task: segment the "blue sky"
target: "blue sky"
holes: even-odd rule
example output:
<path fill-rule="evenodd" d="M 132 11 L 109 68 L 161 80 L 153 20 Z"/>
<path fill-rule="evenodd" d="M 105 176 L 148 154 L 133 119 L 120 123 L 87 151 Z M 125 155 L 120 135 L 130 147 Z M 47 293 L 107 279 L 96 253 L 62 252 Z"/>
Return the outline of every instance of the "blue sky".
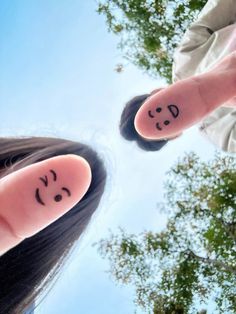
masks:
<path fill-rule="evenodd" d="M 78 0 L 34 0 L 0 0 L 0 92 L 1 136 L 39 135 L 61 137 L 86 142 L 98 150 L 103 157 L 109 172 L 107 189 L 100 207 L 85 234 L 77 246 L 55 286 L 37 309 L 35 313 L 60 314 L 64 313 L 101 314 L 133 314 L 134 308 L 132 301 L 133 293 L 131 288 L 117 287 L 109 278 L 105 272 L 108 268 L 106 261 L 101 260 L 92 244 L 108 234 L 108 228 L 115 232 L 120 225 L 129 232 L 141 232 L 143 229 L 157 231 L 164 227 L 166 218 L 158 213 L 157 203 L 163 200 L 163 182 L 165 173 L 174 162 L 187 151 L 194 150 L 204 159 L 212 158 L 214 147 L 198 133 L 197 128 L 190 129 L 180 138 L 170 143 L 161 152 L 147 153 L 140 150 L 133 144 L 123 141 L 118 132 L 119 117 L 125 102 L 135 95 L 149 92 L 153 89 L 165 85 L 164 81 L 151 79 L 133 66 L 129 64 L 121 75 L 114 71 L 115 65 L 121 61 L 121 54 L 116 48 L 117 40 L 113 35 L 107 32 L 104 19 L 95 12 L 96 3 L 92 1 Z"/>

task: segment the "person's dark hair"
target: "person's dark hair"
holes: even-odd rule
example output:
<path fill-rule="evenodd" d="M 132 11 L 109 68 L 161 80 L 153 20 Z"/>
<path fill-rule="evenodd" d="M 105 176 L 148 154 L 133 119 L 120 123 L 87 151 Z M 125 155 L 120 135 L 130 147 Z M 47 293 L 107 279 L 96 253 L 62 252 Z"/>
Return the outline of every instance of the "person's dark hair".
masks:
<path fill-rule="evenodd" d="M 99 204 L 102 195 L 104 190 L 106 179 L 106 171 L 103 162 L 94 150 L 84 144 L 62 139 L 52 138 L 30 137 L 32 138 L 0 138 L 0 169 L 5 169 L 0 174 L 1 178 L 10 173 L 27 166 L 52 157 L 67 154 L 76 154 L 86 159 L 90 166 L 92 174 L 92 180 L 89 189 L 81 200 L 69 211 L 57 220 L 41 231 L 33 236 L 24 240 L 19 244 L 0 257 L 0 313 L 9 314 L 16 314 L 23 313 L 34 301 L 58 273 L 65 261 L 66 257 L 73 245 L 79 238 Z"/>
<path fill-rule="evenodd" d="M 168 140 L 147 140 L 140 136 L 136 130 L 134 124 L 134 122 L 135 116 L 139 109 L 147 98 L 151 95 L 149 94 L 145 94 L 143 95 L 137 96 L 133 98 L 128 102 L 126 104 L 121 115 L 120 126 L 119 125 L 121 135 L 127 140 L 132 141 L 136 141 L 139 147 L 144 150 L 149 151 L 155 151 L 160 150 L 163 146 L 167 144 Z"/>

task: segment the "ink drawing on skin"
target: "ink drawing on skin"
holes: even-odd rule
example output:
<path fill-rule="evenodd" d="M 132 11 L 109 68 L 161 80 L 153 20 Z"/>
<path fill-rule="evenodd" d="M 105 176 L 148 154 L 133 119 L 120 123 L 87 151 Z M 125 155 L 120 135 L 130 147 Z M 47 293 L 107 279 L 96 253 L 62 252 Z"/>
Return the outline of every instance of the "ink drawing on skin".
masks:
<path fill-rule="evenodd" d="M 168 105 L 167 107 L 172 116 L 172 117 L 176 119 L 179 115 L 179 109 L 176 105 L 170 104 L 172 105 Z M 162 130 L 163 126 L 161 126 L 160 122 L 157 122 L 156 124 L 156 128 L 160 131 Z M 155 114 L 154 116 L 151 110 L 148 110 L 148 115 L 151 119 L 155 118 Z M 157 113 L 161 113 L 162 111 L 162 107 L 157 107 L 156 110 Z M 166 126 L 170 124 L 170 122 L 169 120 L 165 120 L 164 122 L 164 126 L 165 124 Z"/>
<path fill-rule="evenodd" d="M 44 206 L 45 206 L 45 203 L 42 198 L 40 194 L 40 191 L 38 187 L 35 192 L 35 198 L 38 203 Z M 41 180 L 43 183 L 45 187 L 48 187 L 48 178 L 46 174 L 44 177 L 40 177 L 39 180 Z M 60 194 L 56 194 L 58 195 L 55 195 L 54 200 L 56 202 L 60 202 L 63 198 L 64 197 Z M 55 171 L 51 169 L 50 168 L 50 172 L 52 175 L 53 181 L 57 181 L 57 175 Z M 62 187 L 61 190 L 66 193 L 69 198 L 71 195 L 71 193 L 69 189 L 65 187 Z"/>

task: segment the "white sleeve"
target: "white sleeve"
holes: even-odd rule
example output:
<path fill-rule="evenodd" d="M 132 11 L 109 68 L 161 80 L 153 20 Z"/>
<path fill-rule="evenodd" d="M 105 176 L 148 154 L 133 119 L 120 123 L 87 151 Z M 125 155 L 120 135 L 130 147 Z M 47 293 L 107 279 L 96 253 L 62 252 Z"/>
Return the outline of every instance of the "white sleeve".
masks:
<path fill-rule="evenodd" d="M 194 75 L 199 74 L 198 67 L 202 60 L 208 54 L 213 61 L 215 53 L 217 58 L 220 52 L 216 50 L 225 45 L 223 43 L 228 41 L 227 34 L 219 31 L 233 24 L 236 22 L 236 0 L 209 0 L 199 14 L 196 21 L 188 28 L 174 54 L 174 61 L 172 71 L 172 75 L 173 83 L 177 81 Z M 228 36 L 232 35 L 232 31 L 228 30 Z M 216 45 L 216 36 L 217 38 L 217 48 Z"/>
<path fill-rule="evenodd" d="M 206 136 L 209 140 L 219 148 L 220 148 L 224 151 L 232 153 L 236 153 L 236 110 L 232 108 L 224 108 L 222 107 L 217 109 L 214 113 L 205 118 L 202 123 L 200 130 L 202 135 Z"/>

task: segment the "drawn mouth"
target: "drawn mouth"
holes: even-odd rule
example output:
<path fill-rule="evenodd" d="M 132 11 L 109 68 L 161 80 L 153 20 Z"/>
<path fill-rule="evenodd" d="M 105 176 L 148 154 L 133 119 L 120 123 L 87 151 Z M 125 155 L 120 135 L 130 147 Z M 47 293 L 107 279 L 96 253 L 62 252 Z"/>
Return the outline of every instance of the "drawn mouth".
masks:
<path fill-rule="evenodd" d="M 156 127 L 158 130 L 162 130 L 162 129 L 159 124 L 160 123 L 156 123 Z"/>
<path fill-rule="evenodd" d="M 179 114 L 179 110 L 177 106 L 175 105 L 168 105 L 168 108 L 170 112 L 174 118 L 177 118 Z"/>
<path fill-rule="evenodd" d="M 154 114 L 153 116 L 150 109 L 148 112 L 149 117 L 154 118 Z"/>
<path fill-rule="evenodd" d="M 39 193 L 39 188 L 37 188 L 35 193 L 35 197 L 36 199 L 40 204 L 45 206 L 45 204 L 42 200 Z"/>

